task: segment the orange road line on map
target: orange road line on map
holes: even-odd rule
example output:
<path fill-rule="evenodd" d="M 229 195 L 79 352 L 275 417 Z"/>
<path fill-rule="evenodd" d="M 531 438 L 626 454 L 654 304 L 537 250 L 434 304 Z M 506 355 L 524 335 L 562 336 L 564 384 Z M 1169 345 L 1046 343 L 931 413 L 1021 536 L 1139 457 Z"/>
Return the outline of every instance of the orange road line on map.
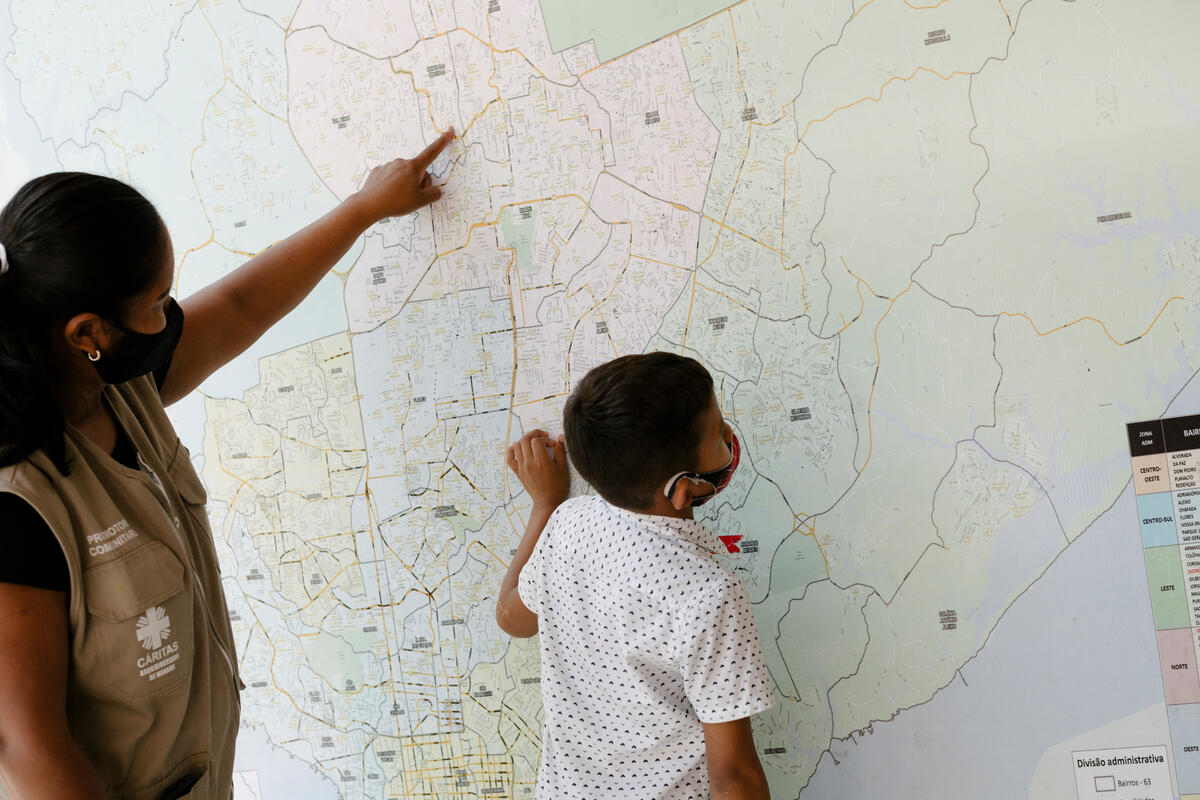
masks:
<path fill-rule="evenodd" d="M 934 75 L 944 80 L 950 80 L 957 76 L 974 74 L 966 71 L 955 70 L 948 75 L 943 75 L 935 70 L 925 67 L 917 67 L 909 76 L 894 76 L 890 78 L 881 86 L 878 97 L 867 96 L 853 102 L 837 107 L 822 117 L 809 121 L 799 138 L 803 139 L 813 125 L 827 120 L 835 114 L 864 102 L 880 102 L 887 86 L 894 82 L 906 82 L 913 79 L 921 72 L 926 72 Z"/>
<path fill-rule="evenodd" d="M 906 6 L 915 10 L 926 10 L 935 9 L 951 0 L 941 0 L 931 5 L 926 5 L 922 6 L 914 5 L 908 0 L 904 0 Z"/>
<path fill-rule="evenodd" d="M 692 268 L 672 263 L 635 254 L 631 254 L 631 258 L 658 264 L 674 268 L 680 270 L 687 271 Z"/>
<path fill-rule="evenodd" d="M 730 302 L 757 316 L 757 310 L 751 308 L 740 301 L 717 289 L 698 282 L 698 287 L 707 291 L 725 298 Z"/>
<path fill-rule="evenodd" d="M 850 19 L 852 21 L 865 9 L 869 6 L 873 4 L 874 0 L 867 0 L 867 2 L 862 5 L 855 10 Z"/>
<path fill-rule="evenodd" d="M 1010 34 L 1015 32 L 1012 22 L 1011 17 L 1004 4 L 1003 0 L 998 0 L 1001 9 L 1005 15 L 1010 29 Z"/>
<path fill-rule="evenodd" d="M 364 487 L 364 492 L 368 514 L 368 530 L 371 542 L 376 582 L 377 587 L 382 587 L 379 564 L 380 560 L 378 547 L 375 533 L 380 524 L 372 499 L 369 481 Z M 381 621 L 381 628 L 385 645 L 392 698 L 394 708 L 399 706 L 394 684 L 395 678 L 392 666 L 392 655 L 387 618 L 381 603 L 380 613 Z M 401 733 L 398 716 L 394 719 L 396 726 L 396 735 L 401 737 Z M 419 586 L 420 582 L 411 570 L 408 570 Z"/>
<path fill-rule="evenodd" d="M 469 553 L 472 546 L 477 545 L 486 551 L 497 563 L 507 567 L 508 563 L 502 559 L 485 543 L 479 540 L 473 540 L 467 547 Z"/>
<path fill-rule="evenodd" d="M 544 402 L 550 399 L 567 396 L 570 392 L 563 392 L 561 393 L 542 397 L 513 404 L 513 408 L 536 404 Z"/>
<path fill-rule="evenodd" d="M 877 297 L 881 297 L 881 295 L 864 279 L 851 270 L 846 262 L 844 257 L 840 257 L 841 262 L 847 273 L 853 277 L 859 282 L 867 287 L 868 291 Z"/>
<path fill-rule="evenodd" d="M 460 32 L 476 40 L 491 50 L 494 55 L 498 54 L 502 55 L 515 54 L 520 56 L 529 63 L 530 67 L 537 73 L 539 77 L 548 78 L 536 65 L 533 61 L 518 48 L 500 49 L 496 48 L 491 42 L 483 39 L 473 32 L 466 28 L 459 26 L 437 36 L 447 36 L 451 33 Z M 439 38 L 436 36 L 419 40 L 423 42 L 427 41 L 431 38 Z M 488 21 L 489 31 L 489 36 L 491 36 L 490 25 L 490 17 Z"/>
<path fill-rule="evenodd" d="M 687 339 L 690 328 L 690 322 L 694 308 L 696 275 L 703 266 L 714 256 L 719 245 L 721 232 L 724 228 L 733 203 L 745 164 L 751 150 L 753 138 L 753 128 L 750 127 L 747 138 L 746 151 L 743 155 L 739 169 L 731 186 L 726 208 L 718 230 L 714 237 L 714 242 L 711 250 L 707 256 L 695 266 L 692 276 L 692 285 L 688 313 L 680 348 L 681 354 L 686 348 Z"/>
<path fill-rule="evenodd" d="M 725 223 L 724 221 L 719 221 L 706 215 L 700 214 L 703 218 L 719 226 L 722 230 L 726 230 L 750 241 L 778 255 L 783 259 L 784 255 L 781 249 L 769 244 Z"/>
<path fill-rule="evenodd" d="M 209 239 L 197 246 L 190 248 L 183 253 L 176 268 L 175 275 L 175 284 L 177 285 L 183 269 L 184 264 L 190 255 L 203 249 L 214 242 L 215 231 L 213 231 L 210 222 L 210 234 Z"/>
<path fill-rule="evenodd" d="M 462 131 L 456 131 L 456 137 L 461 138 L 465 137 L 475 123 L 484 117 L 493 104 L 498 103 L 504 104 L 502 98 L 498 97 L 489 101 L 465 126 Z"/>
<path fill-rule="evenodd" d="M 617 281 L 613 281 L 613 288 L 609 291 L 604 300 L 596 300 L 596 294 L 591 284 L 587 283 L 588 294 L 592 296 L 592 307 L 580 317 L 580 321 L 589 314 L 593 312 L 600 318 L 601 323 L 605 323 L 605 331 L 608 331 L 608 321 L 600 311 L 600 306 L 604 304 L 616 289 L 621 277 L 629 267 L 630 255 L 626 255 L 624 266 L 617 277 Z M 617 343 L 612 341 L 612 333 L 606 333 L 608 344 L 612 349 L 612 355 L 615 360 L 618 355 L 617 350 Z M 575 342 L 575 332 L 571 331 L 571 341 Z"/>
<path fill-rule="evenodd" d="M 262 106 L 252 95 L 239 84 L 231 78 L 227 78 L 227 82 L 235 88 L 253 105 L 266 114 L 286 124 L 290 124 L 288 119 L 280 116 Z"/>
<path fill-rule="evenodd" d="M 232 254 L 244 256 L 250 258 L 256 257 L 257 253 L 239 250 L 230 247 L 214 239 L 211 243 L 224 250 Z"/>
<path fill-rule="evenodd" d="M 764 121 L 761 119 L 750 120 L 748 124 L 753 127 L 770 127 L 784 121 L 787 114 L 787 110 L 791 105 L 790 103 L 785 105 L 779 106 L 779 118 L 768 121 Z"/>
<path fill-rule="evenodd" d="M 523 328 L 526 324 L 526 315 L 524 303 L 524 293 L 521 285 L 520 272 L 521 272 L 516 247 L 501 247 L 497 249 L 501 252 L 509 252 L 511 261 L 516 267 L 512 272 L 512 278 L 515 279 L 517 296 L 519 302 L 521 317 L 521 325 Z M 511 292 L 511 280 L 510 282 L 510 294 Z"/>
<path fill-rule="evenodd" d="M 866 281 L 851 270 L 846 262 L 844 257 L 840 257 L 841 262 L 847 273 L 856 279 L 857 290 L 860 302 L 860 307 L 858 313 L 850 322 L 846 322 L 843 313 L 842 317 L 844 325 L 839 331 L 839 334 L 843 332 L 855 321 L 860 318 L 865 309 L 865 300 L 862 294 L 862 286 L 866 285 L 871 294 L 878 295 Z"/>
<path fill-rule="evenodd" d="M 663 200 L 666 204 L 678 210 L 696 215 L 718 226 L 722 229 L 738 235 L 779 255 L 783 258 L 784 254 L 781 250 L 758 239 L 722 221 L 680 203 L 673 201 Z M 647 194 L 652 199 L 659 199 Z"/>
<path fill-rule="evenodd" d="M 333 453 L 352 452 L 350 451 L 343 451 L 331 446 L 327 447 L 311 442 L 300 439 L 286 434 L 280 433 L 280 438 L 308 448 L 327 453 Z M 355 452 L 362 452 L 360 449 Z"/>
<path fill-rule="evenodd" d="M 892 298 L 887 308 L 876 323 L 874 334 L 874 341 L 876 352 L 876 380 L 882 367 L 881 360 L 881 353 L 879 343 L 879 331 L 883 323 L 899 299 L 915 285 L 910 279 L 908 286 Z M 868 446 L 867 454 L 862 466 L 856 471 L 861 475 L 865 470 L 873 453 L 873 427 L 871 421 L 871 410 L 877 382 L 873 379 L 871 389 L 869 394 L 866 414 L 867 420 Z M 866 285 L 874 293 L 869 284 Z"/>
<path fill-rule="evenodd" d="M 745 85 L 745 82 L 740 60 L 740 48 L 737 37 L 735 23 L 733 15 L 733 9 L 731 6 L 728 10 L 731 32 L 735 53 L 735 67 L 741 86 L 744 100 L 747 104 L 749 100 Z"/>
<path fill-rule="evenodd" d="M 509 523 L 514 533 L 519 536 L 523 534 L 523 528 L 513 521 L 511 512 L 506 504 L 502 508 Z M 507 468 L 507 464 L 504 465 L 505 479 L 505 484 L 504 488 L 507 493 L 507 474 L 509 471 Z"/>
<path fill-rule="evenodd" d="M 470 244 L 473 233 L 479 228 L 492 227 L 499 224 L 499 219 L 505 209 L 516 206 L 533 204 L 570 198 L 578 200 L 586 208 L 590 207 L 587 201 L 576 193 L 563 194 L 511 202 L 501 206 L 496 215 L 495 219 L 472 223 L 467 232 L 467 239 L 464 243 L 434 255 L 426 271 L 425 275 L 432 271 L 433 265 L 439 260 L 467 248 Z M 418 290 L 424 279 L 424 274 L 413 286 L 408 295 L 400 304 L 396 310 L 397 315 L 404 309 Z M 515 315 L 514 319 L 514 347 L 516 338 L 515 329 Z M 502 250 L 508 250 L 512 248 L 498 248 Z"/>
<path fill-rule="evenodd" d="M 438 32 L 436 15 L 433 10 L 431 0 L 426 0 L 426 5 L 430 15 L 431 24 L 435 32 L 435 37 L 442 35 Z"/>
<path fill-rule="evenodd" d="M 438 253 L 434 256 L 434 261 L 464 249 L 470 244 L 470 237 L 476 229 L 498 225 L 504 210 L 513 207 L 537 204 L 545 202 L 551 202 L 564 199 L 574 199 L 579 201 L 585 208 L 589 207 L 588 201 L 580 195 L 573 193 L 566 194 L 545 196 L 537 198 L 514 201 L 501 206 L 493 219 L 474 223 L 469 227 L 467 235 L 467 241 L 462 244 L 445 251 Z M 506 250 L 512 248 L 500 248 Z"/>
<path fill-rule="evenodd" d="M 322 596 L 327 590 L 332 588 L 334 583 L 346 570 L 356 566 L 360 566 L 361 562 L 356 559 L 354 561 L 342 567 L 331 579 L 327 580 L 322 588 L 314 595 L 310 599 L 308 603 L 298 609 L 296 613 L 302 612 L 306 610 Z"/>
<path fill-rule="evenodd" d="M 786 214 L 788 160 L 795 155 L 801 145 L 799 139 L 783 160 L 783 180 L 781 196 L 785 207 L 781 216 L 780 243 L 780 266 L 785 271 L 791 270 L 786 263 L 786 258 L 782 248 L 786 246 L 786 232 L 787 212 Z M 802 266 L 797 262 L 796 267 L 800 270 L 802 299 L 804 306 L 804 313 L 807 314 L 809 310 L 809 303 L 807 299 L 807 279 Z"/>
<path fill-rule="evenodd" d="M 822 556 L 825 566 L 827 577 L 831 574 L 827 557 L 816 534 L 816 524 L 814 518 L 810 518 L 807 527 L 802 523 L 798 523 L 793 532 L 799 532 L 805 536 L 812 536 L 819 552 Z"/>
<path fill-rule="evenodd" d="M 409 76 L 413 91 L 416 95 L 424 95 L 426 102 L 429 120 L 436 130 L 437 124 L 432 107 L 432 95 L 427 89 L 418 88 L 415 79 L 415 74 L 409 70 L 394 65 L 390 57 L 387 64 L 394 74 L 404 74 Z"/>
<path fill-rule="evenodd" d="M 242 490 L 245 489 L 258 496 L 264 496 L 254 486 L 251 482 L 265 480 L 265 478 L 245 478 L 229 470 L 218 453 L 218 461 L 221 472 L 239 484 L 229 505 L 234 505 Z M 293 496 L 302 502 L 321 502 L 317 500 L 311 500 L 292 489 L 286 489 L 269 496 L 286 495 Z M 321 500 L 343 500 L 358 497 L 358 494 L 333 496 L 321 498 Z M 260 460 L 274 458 L 273 454 L 272 455 L 247 456 L 245 460 L 252 459 Z M 359 466 L 349 469 L 364 469 Z M 278 531 L 267 532 L 277 535 Z"/>
<path fill-rule="evenodd" d="M 366 532 L 364 528 L 363 530 L 341 531 L 336 533 L 314 536 L 306 539 L 306 543 L 322 542 L 331 539 L 339 539 L 344 537 L 357 535 Z M 355 495 L 352 497 L 356 498 L 360 495 Z"/>
<path fill-rule="evenodd" d="M 1077 319 L 1048 330 L 1044 332 L 1039 329 L 1034 321 L 1025 312 L 999 312 L 999 316 L 1024 318 L 1030 325 L 1037 336 L 1047 336 L 1084 321 L 1090 321 L 1099 325 L 1106 335 L 1116 346 L 1121 347 L 1134 343 L 1148 334 L 1156 324 L 1171 302 L 1184 300 L 1183 296 L 1173 296 L 1166 301 L 1145 330 L 1140 334 L 1124 342 L 1118 341 L 1112 336 L 1104 322 L 1092 316 L 1083 316 Z"/>
<path fill-rule="evenodd" d="M 444 475 L 452 471 L 456 472 L 479 496 L 485 500 L 487 500 L 486 495 L 478 489 L 469 477 L 455 463 L 451 462 L 451 470 L 448 470 Z"/>
<path fill-rule="evenodd" d="M 428 438 L 436 434 L 441 420 L 435 420 L 433 427 L 429 428 L 425 433 L 415 437 L 405 437 L 405 446 L 403 452 L 406 457 L 414 450 L 420 446 Z M 369 476 L 368 480 L 373 479 L 373 476 Z M 403 424 L 406 424 L 407 418 L 407 413 L 406 418 Z M 411 447 L 408 443 L 411 442 Z"/>
<path fill-rule="evenodd" d="M 591 294 L 594 304 L 595 302 L 595 297 L 591 287 L 590 282 L 586 282 L 573 292 L 566 292 L 565 296 L 569 299 L 573 299 L 577 295 L 586 290 Z"/>
<path fill-rule="evenodd" d="M 516 726 L 523 729 L 522 733 L 533 742 L 537 743 L 540 749 L 541 740 L 539 736 L 535 735 L 526 722 L 517 712 L 515 709 L 506 702 L 502 701 L 501 706 L 511 712 L 511 718 Z"/>
<path fill-rule="evenodd" d="M 435 402 L 435 406 L 453 405 L 467 403 L 474 401 L 499 398 L 508 396 L 501 392 L 495 394 L 479 396 L 477 395 L 466 398 L 453 399 Z"/>
<path fill-rule="evenodd" d="M 116 147 L 121 151 L 125 164 L 125 174 L 127 179 L 132 180 L 132 174 L 127 151 L 125 147 L 113 139 L 109 132 L 99 128 L 94 129 L 109 140 L 112 145 Z"/>
<path fill-rule="evenodd" d="M 602 321 L 604 316 L 599 313 L 600 306 L 611 298 L 626 275 L 633 257 L 631 252 L 628 252 L 626 259 L 604 299 L 598 300 L 589 282 L 568 297 L 572 297 L 587 289 L 593 300 L 593 306 L 585 312 L 577 319 L 572 331 L 570 341 L 568 345 L 568 354 L 565 366 L 566 373 L 564 383 L 565 389 L 569 391 L 569 379 L 571 360 L 570 355 L 580 325 L 585 318 L 593 312 L 597 312 Z M 616 352 L 615 343 L 609 333 L 609 339 L 615 354 Z M 629 224 L 632 228 L 632 223 L 627 222 L 615 223 L 616 224 Z M 630 247 L 632 243 L 632 230 L 630 236 Z"/>
<path fill-rule="evenodd" d="M 659 198 L 617 176 L 613 175 L 616 180 L 631 189 L 640 193 L 649 199 L 663 203 L 677 210 L 696 215 L 702 219 L 710 222 L 716 225 L 722 230 L 731 232 L 780 256 L 782 261 L 784 254 L 781 250 L 734 227 L 724 222 L 676 201 Z M 615 224 L 632 224 L 626 220 Z M 671 266 L 679 266 L 659 262 Z M 759 127 L 768 127 L 766 124 Z"/>
<path fill-rule="evenodd" d="M 515 399 L 515 392 L 518 370 L 518 344 L 515 305 L 512 298 L 511 271 L 515 264 L 516 260 L 515 251 L 510 257 L 509 264 L 505 267 L 506 282 L 509 288 L 508 295 L 510 310 L 510 327 L 512 331 L 512 374 L 509 392 L 509 412 L 507 416 L 505 442 L 512 442 L 512 425 L 515 415 L 512 410 L 512 406 Z M 506 496 L 511 496 L 510 485 L 510 469 L 504 468 L 502 472 L 503 476 L 503 489 Z M 525 520 L 521 518 L 521 529 L 525 528 Z"/>
<path fill-rule="evenodd" d="M 608 321 L 603 314 L 597 311 L 598 316 L 600 317 L 600 321 L 604 323 L 605 327 L 605 334 L 609 340 L 611 349 L 612 349 L 614 358 L 618 358 L 620 354 L 615 344 L 615 341 L 612 336 L 611 330 L 611 326 L 608 325 Z"/>

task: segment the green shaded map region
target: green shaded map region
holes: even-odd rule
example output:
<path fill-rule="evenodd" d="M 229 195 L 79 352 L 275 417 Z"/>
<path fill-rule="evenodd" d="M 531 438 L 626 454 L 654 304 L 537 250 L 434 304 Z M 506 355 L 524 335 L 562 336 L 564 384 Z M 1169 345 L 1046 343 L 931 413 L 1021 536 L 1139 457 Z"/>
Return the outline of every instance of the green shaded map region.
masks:
<path fill-rule="evenodd" d="M 600 62 L 607 62 L 732 5 L 725 0 L 613 0 L 606 3 L 581 3 L 576 0 L 542 0 L 541 6 L 551 45 L 557 53 L 588 41 L 594 41 Z"/>
<path fill-rule="evenodd" d="M 518 265 L 525 272 L 534 271 L 536 267 L 531 258 L 531 249 L 534 231 L 534 221 L 536 217 L 536 208 L 532 205 L 528 205 L 517 208 L 508 208 L 501 215 L 501 228 L 504 241 L 515 250 Z"/>

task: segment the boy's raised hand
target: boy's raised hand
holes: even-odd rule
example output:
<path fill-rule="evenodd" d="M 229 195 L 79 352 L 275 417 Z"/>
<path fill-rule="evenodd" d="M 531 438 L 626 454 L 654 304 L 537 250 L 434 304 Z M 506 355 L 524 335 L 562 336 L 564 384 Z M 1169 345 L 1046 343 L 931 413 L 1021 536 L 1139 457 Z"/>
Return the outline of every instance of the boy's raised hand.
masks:
<path fill-rule="evenodd" d="M 538 633 L 537 602 L 530 608 L 521 597 L 518 586 L 521 573 L 529 560 L 541 535 L 554 511 L 567 497 L 569 481 L 564 440 L 562 436 L 552 440 L 544 430 L 532 430 L 508 447 L 505 461 L 531 497 L 533 504 L 522 539 L 510 563 L 497 598 L 496 619 L 501 629 L 513 636 L 528 637 Z"/>
<path fill-rule="evenodd" d="M 507 448 L 506 462 L 530 496 L 535 507 L 553 510 L 567 498 L 569 479 L 564 439 L 561 435 L 553 440 L 545 431 L 538 429 L 527 433 Z"/>

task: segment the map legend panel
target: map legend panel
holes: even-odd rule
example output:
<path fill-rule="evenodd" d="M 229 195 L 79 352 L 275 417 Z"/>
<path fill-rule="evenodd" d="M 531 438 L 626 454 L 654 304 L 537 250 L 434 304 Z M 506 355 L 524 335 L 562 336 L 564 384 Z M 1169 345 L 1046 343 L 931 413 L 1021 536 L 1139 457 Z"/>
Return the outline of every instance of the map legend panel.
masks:
<path fill-rule="evenodd" d="M 1136 747 L 1072 752 L 1079 800 L 1166 800 L 1172 797 L 1169 769 L 1166 761 L 1167 747 L 1160 746 Z"/>
<path fill-rule="evenodd" d="M 1127 426 L 1142 545 L 1171 734 L 1173 759 L 1181 797 L 1200 796 L 1200 561 L 1200 414 L 1136 423 Z"/>

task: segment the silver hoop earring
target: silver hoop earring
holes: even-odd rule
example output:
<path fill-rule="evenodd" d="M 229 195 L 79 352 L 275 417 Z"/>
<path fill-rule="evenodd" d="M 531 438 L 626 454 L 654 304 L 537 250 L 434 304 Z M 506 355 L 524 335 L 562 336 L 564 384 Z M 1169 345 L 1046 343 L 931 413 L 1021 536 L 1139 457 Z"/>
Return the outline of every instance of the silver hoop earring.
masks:
<path fill-rule="evenodd" d="M 94 363 L 99 361 L 101 357 L 101 352 L 97 349 L 93 353 L 89 353 L 87 357 L 90 361 Z"/>

